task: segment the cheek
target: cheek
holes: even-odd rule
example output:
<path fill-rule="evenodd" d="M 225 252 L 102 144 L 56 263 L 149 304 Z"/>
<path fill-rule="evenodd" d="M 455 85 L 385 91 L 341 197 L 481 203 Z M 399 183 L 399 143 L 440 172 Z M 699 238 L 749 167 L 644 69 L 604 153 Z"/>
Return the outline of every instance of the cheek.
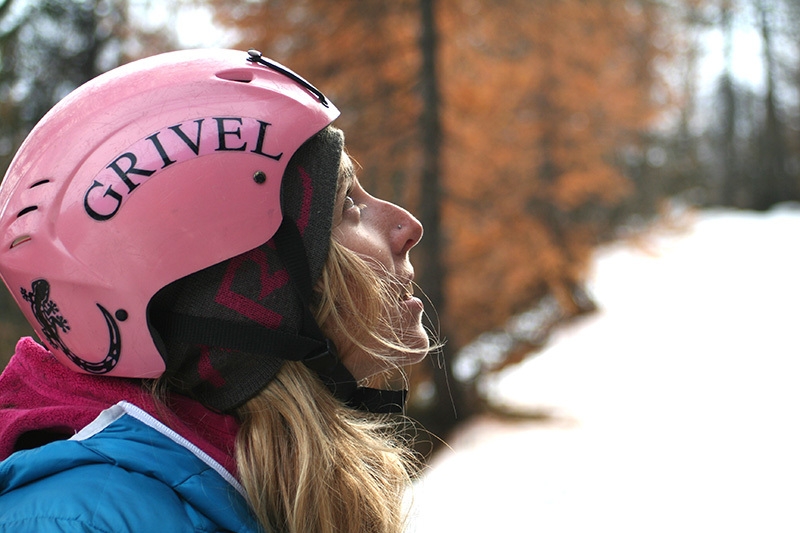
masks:
<path fill-rule="evenodd" d="M 392 261 L 391 255 L 388 246 L 377 236 L 372 233 L 365 231 L 352 231 L 343 231 L 336 234 L 335 238 L 341 245 L 365 259 L 374 261 L 382 266 L 379 270 L 391 269 Z"/>

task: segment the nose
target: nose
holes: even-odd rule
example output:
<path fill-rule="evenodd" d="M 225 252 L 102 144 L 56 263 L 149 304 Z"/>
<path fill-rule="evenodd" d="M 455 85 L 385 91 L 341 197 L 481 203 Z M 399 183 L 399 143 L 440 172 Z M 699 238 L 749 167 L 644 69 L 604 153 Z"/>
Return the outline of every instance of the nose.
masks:
<path fill-rule="evenodd" d="M 396 211 L 395 216 L 392 218 L 394 227 L 392 229 L 392 244 L 393 252 L 399 255 L 405 255 L 420 241 L 423 235 L 423 225 L 413 215 L 406 210 L 398 206 L 391 204 Z"/>

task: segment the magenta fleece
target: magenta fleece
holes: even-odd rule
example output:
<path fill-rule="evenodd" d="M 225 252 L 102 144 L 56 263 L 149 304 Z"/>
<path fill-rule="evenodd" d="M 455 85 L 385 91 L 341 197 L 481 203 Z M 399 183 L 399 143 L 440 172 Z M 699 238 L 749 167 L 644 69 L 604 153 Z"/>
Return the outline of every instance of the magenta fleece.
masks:
<path fill-rule="evenodd" d="M 211 411 L 195 401 L 181 395 L 172 395 L 162 404 L 157 403 L 148 390 L 142 387 L 140 380 L 87 375 L 74 372 L 61 365 L 48 351 L 28 336 L 19 341 L 14 355 L 0 377 L 0 462 L 14 452 L 19 438 L 25 433 L 33 431 L 50 431 L 70 437 L 91 422 L 104 410 L 121 401 L 126 401 L 139 407 L 188 440 L 218 462 L 235 477 L 236 473 L 233 451 L 238 424 L 233 417 Z"/>

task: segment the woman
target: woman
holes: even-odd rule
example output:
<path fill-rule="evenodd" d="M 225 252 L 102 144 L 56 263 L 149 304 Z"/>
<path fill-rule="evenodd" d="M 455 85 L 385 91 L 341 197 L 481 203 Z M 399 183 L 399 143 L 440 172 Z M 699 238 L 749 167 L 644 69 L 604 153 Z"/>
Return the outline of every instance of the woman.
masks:
<path fill-rule="evenodd" d="M 402 530 L 402 499 L 409 481 L 408 451 L 392 437 L 387 420 L 363 413 L 401 411 L 405 393 L 364 387 L 366 381 L 384 371 L 421 360 L 430 347 L 421 319 L 423 304 L 412 295 L 413 269 L 407 255 L 423 234 L 421 224 L 405 210 L 371 196 L 360 186 L 340 131 L 329 125 L 339 113 L 321 92 L 294 73 L 254 51 L 204 50 L 164 54 L 119 67 L 79 88 L 51 110 L 25 141 L 0 187 L 0 274 L 43 342 L 23 338 L 0 380 L 0 531 L 188 531 L 385 532 Z"/>

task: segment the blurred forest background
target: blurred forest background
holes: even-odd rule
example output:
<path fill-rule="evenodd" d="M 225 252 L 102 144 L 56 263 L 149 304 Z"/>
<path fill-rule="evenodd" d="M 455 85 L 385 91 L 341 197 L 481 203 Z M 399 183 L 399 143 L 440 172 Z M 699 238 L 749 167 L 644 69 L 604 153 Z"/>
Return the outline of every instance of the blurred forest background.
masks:
<path fill-rule="evenodd" d="M 360 177 L 370 191 L 408 207 L 426 225 L 426 235 L 414 254 L 419 284 L 437 309 L 430 319 L 447 343 L 441 353 L 413 369 L 410 414 L 441 437 L 476 413 L 492 408 L 480 397 L 480 377 L 523 359 L 545 343 L 551 326 L 594 309 L 583 283 L 589 258 L 597 244 L 636 232 L 681 207 L 725 206 L 763 211 L 778 203 L 800 200 L 800 31 L 800 0 L 336 0 L 186 0 L 167 3 L 142 0 L 0 0 L 0 171 L 4 171 L 27 132 L 53 104 L 83 82 L 112 67 L 152 53 L 191 46 L 255 48 L 298 71 L 328 95 L 343 112 L 336 124 L 345 130 L 349 149 L 362 166 Z M 0 367 L 12 352 L 17 337 L 30 333 L 7 294 L 0 296 Z"/>

